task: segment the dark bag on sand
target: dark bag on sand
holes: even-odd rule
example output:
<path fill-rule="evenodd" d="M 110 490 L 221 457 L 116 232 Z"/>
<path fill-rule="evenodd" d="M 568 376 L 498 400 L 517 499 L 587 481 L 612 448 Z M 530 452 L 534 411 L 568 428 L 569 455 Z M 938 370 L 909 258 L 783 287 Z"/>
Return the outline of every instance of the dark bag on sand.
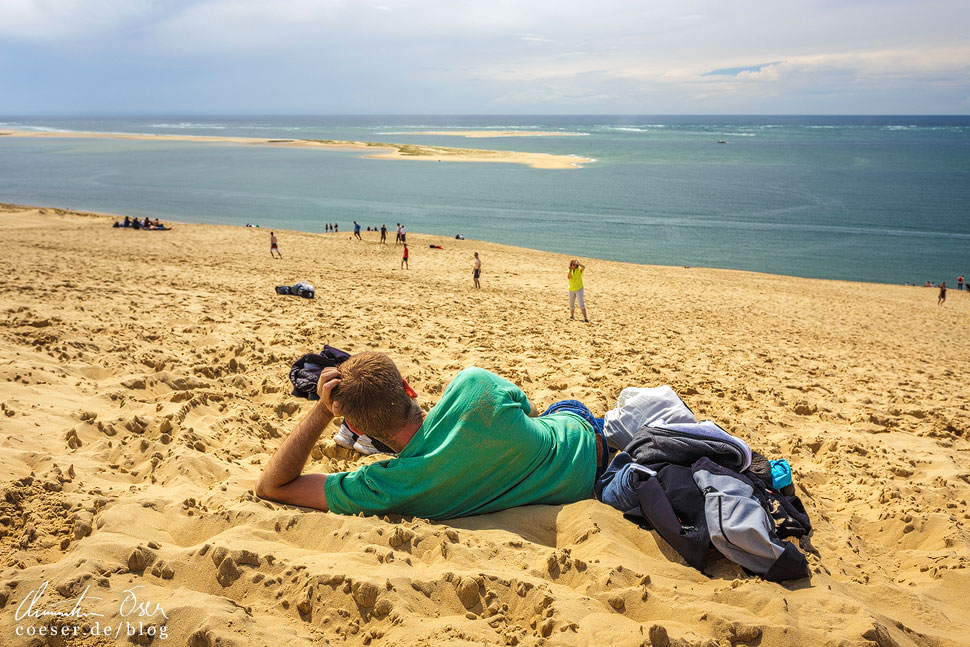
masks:
<path fill-rule="evenodd" d="M 275 289 L 277 295 L 292 295 L 310 299 L 314 299 L 314 289 L 313 287 L 303 283 L 299 283 L 292 286 L 276 286 Z"/>
<path fill-rule="evenodd" d="M 318 401 L 317 386 L 321 372 L 324 368 L 340 366 L 351 355 L 339 349 L 326 345 L 320 354 L 307 354 L 298 359 L 290 369 L 290 380 L 293 385 L 292 395 Z"/>

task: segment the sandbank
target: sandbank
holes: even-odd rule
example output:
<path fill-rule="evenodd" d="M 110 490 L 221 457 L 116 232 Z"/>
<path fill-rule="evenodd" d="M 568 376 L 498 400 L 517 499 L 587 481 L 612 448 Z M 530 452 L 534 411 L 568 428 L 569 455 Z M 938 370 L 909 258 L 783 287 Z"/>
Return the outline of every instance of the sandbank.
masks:
<path fill-rule="evenodd" d="M 546 131 L 510 130 L 493 131 L 491 130 L 441 130 L 437 131 L 418 131 L 406 134 L 423 135 L 444 135 L 459 136 L 469 138 L 517 137 L 567 137 L 584 136 L 584 133 L 568 132 Z"/>
<path fill-rule="evenodd" d="M 162 233 L 111 228 L 112 218 L 60 209 L 0 206 L 0 228 L 6 251 L 0 259 L 0 644 L 128 644 L 126 637 L 52 641 L 16 636 L 17 627 L 47 622 L 15 618 L 19 604 L 48 582 L 40 607 L 73 602 L 88 588 L 82 609 L 105 614 L 85 621 L 113 625 L 135 618 L 168 632 L 151 645 L 486 645 L 667 645 L 683 646 L 960 646 L 970 634 L 966 593 L 970 588 L 970 406 L 966 386 L 970 357 L 966 336 L 970 295 L 952 290 L 941 308 L 932 289 L 803 279 L 732 271 L 645 266 L 584 259 L 590 326 L 567 318 L 566 256 L 487 243 L 410 233 L 410 271 L 400 269 L 400 246 L 378 244 L 378 234 L 315 234 L 275 230 L 284 259 L 270 259 L 268 229 L 182 224 Z M 456 371 L 474 364 L 519 383 L 539 410 L 560 399 L 576 398 L 603 414 L 626 386 L 672 385 L 699 418 L 711 418 L 768 456 L 787 458 L 816 531 L 804 544 L 813 577 L 783 586 L 764 581 L 711 554 L 705 575 L 689 567 L 656 535 L 592 499 L 561 506 L 532 506 L 441 523 L 418 518 L 342 516 L 259 501 L 251 491 L 264 463 L 312 405 L 288 394 L 291 362 L 327 343 L 352 352 L 372 349 L 390 353 L 426 407 L 434 404 Z M 327 432 L 312 452 L 309 470 L 338 471 L 371 461 L 337 445 Z M 316 299 L 276 296 L 272 287 L 305 279 L 316 286 Z M 150 606 L 134 616 L 123 615 L 126 590 Z M 472 290 L 472 252 L 482 256 L 482 291 Z M 159 604 L 168 616 L 142 616 Z"/>
<path fill-rule="evenodd" d="M 348 150 L 384 151 L 365 155 L 366 158 L 450 162 L 486 162 L 522 164 L 541 169 L 573 169 L 596 160 L 577 156 L 540 153 L 473 149 L 378 142 L 368 142 L 322 139 L 276 139 L 244 137 L 94 132 L 70 131 L 38 131 L 0 130 L 0 137 L 109 139 L 130 140 L 173 141 L 283 147 L 303 147 Z"/>

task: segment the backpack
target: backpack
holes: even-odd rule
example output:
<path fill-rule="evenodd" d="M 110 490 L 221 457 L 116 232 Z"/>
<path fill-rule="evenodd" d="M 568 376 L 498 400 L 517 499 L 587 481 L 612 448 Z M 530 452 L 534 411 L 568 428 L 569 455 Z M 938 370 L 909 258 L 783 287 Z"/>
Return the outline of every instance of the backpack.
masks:
<path fill-rule="evenodd" d="M 807 560 L 794 544 L 782 540 L 786 537 L 802 537 L 811 530 L 810 521 L 797 497 L 783 495 L 770 489 L 760 478 L 751 478 L 702 456 L 689 465 L 664 462 L 643 465 L 626 451 L 617 454 L 595 486 L 596 498 L 621 510 L 627 518 L 647 529 L 653 529 L 693 567 L 702 570 L 711 545 L 727 558 L 770 581 L 783 581 L 809 577 Z"/>
<path fill-rule="evenodd" d="M 713 462 L 707 458 L 701 458 L 691 468 L 693 480 L 704 497 L 704 511 L 711 542 L 720 553 L 750 571 L 758 574 L 770 581 L 780 582 L 809 576 L 807 558 L 792 544 L 779 537 L 768 496 L 758 482 Z M 786 528 L 786 536 L 801 536 L 811 529 L 796 524 Z"/>

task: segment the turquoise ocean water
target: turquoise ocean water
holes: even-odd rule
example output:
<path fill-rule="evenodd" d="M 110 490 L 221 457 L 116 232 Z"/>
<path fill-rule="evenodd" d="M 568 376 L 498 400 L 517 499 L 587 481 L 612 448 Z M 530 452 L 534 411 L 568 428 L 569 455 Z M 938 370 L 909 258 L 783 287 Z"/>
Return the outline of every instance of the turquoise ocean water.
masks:
<path fill-rule="evenodd" d="M 343 231 L 356 219 L 365 227 L 402 222 L 412 231 L 480 239 L 582 256 L 651 264 L 721 267 L 799 276 L 890 283 L 955 281 L 956 275 L 970 273 L 970 117 L 683 117 L 553 116 L 233 117 L 170 117 L 50 118 L 0 117 L 0 129 L 70 130 L 280 138 L 330 138 L 573 154 L 598 160 L 580 170 L 540 170 L 512 164 L 442 163 L 362 159 L 359 152 L 264 148 L 180 142 L 0 138 L 0 201 L 155 217 L 176 221 L 228 224 L 258 223 L 263 227 L 322 232 L 326 222 L 339 222 Z M 556 131 L 565 136 L 473 139 L 413 134 L 418 131 L 451 129 Z"/>

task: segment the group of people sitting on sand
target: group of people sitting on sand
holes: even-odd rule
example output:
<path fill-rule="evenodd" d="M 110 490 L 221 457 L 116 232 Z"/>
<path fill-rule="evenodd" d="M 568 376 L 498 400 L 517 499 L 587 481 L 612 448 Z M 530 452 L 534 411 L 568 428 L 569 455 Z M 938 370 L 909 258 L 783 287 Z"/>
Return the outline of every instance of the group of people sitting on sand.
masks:
<path fill-rule="evenodd" d="M 126 216 L 123 222 L 115 221 L 112 227 L 119 228 L 132 228 L 138 230 L 168 230 L 172 228 L 164 225 L 157 219 L 152 220 L 147 217 L 143 219 L 135 218 L 130 218 Z"/>

